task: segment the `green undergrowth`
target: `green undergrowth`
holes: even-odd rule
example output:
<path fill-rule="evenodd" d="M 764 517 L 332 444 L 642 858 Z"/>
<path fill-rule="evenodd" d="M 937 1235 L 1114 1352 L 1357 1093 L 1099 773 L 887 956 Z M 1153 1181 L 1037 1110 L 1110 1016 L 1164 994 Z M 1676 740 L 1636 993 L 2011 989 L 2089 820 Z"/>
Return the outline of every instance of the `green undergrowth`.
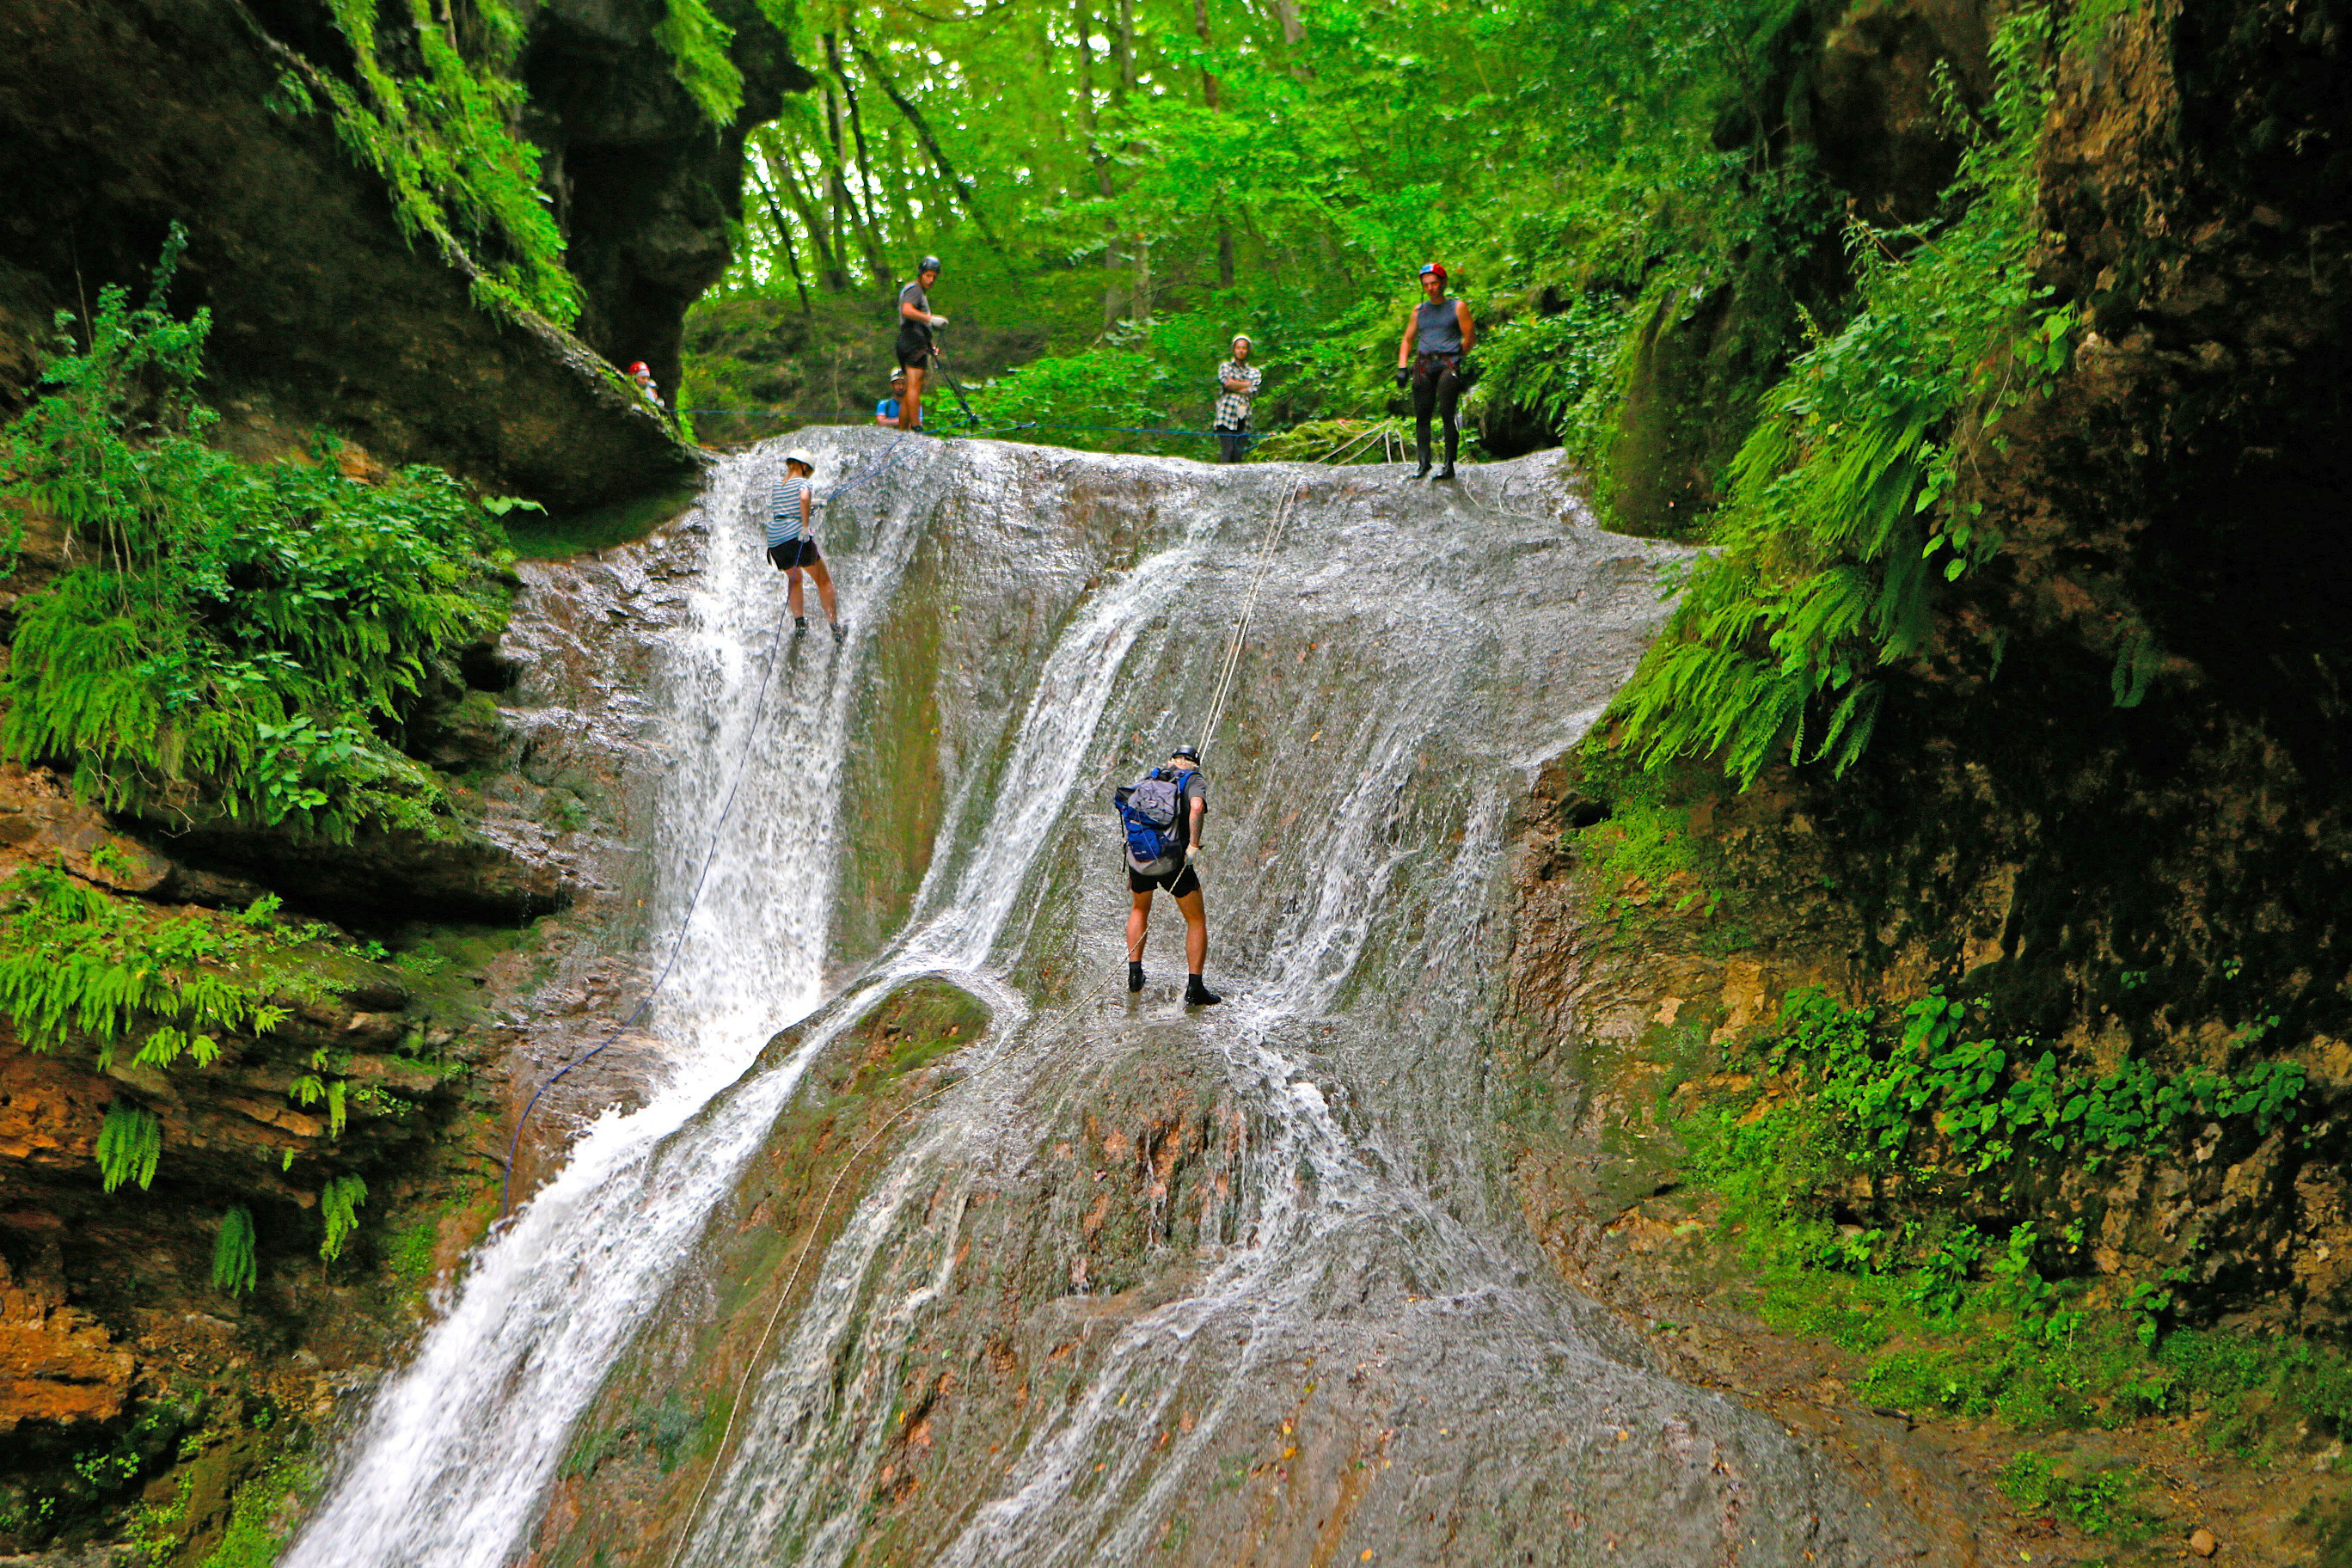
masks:
<path fill-rule="evenodd" d="M 148 302 L 133 309 L 121 288 L 102 289 L 83 351 L 63 353 L 45 368 L 41 398 L 0 436 L 0 498 L 53 514 L 64 527 L 69 567 L 18 605 L 0 745 L 13 760 L 67 771 L 79 795 L 107 809 L 182 823 L 208 816 L 339 841 L 369 826 L 443 834 L 456 825 L 439 777 L 395 744 L 435 667 L 504 624 L 504 547 L 483 507 L 445 472 L 415 466 L 376 486 L 342 477 L 333 438 L 320 436 L 310 462 L 243 463 L 204 441 L 215 416 L 195 396 L 209 317 L 175 320 L 163 303 L 183 238 L 174 231 Z"/>
<path fill-rule="evenodd" d="M 1859 307 L 1839 331 L 1822 330 L 1763 400 L 1761 416 L 1730 467 L 1730 498 L 1712 531 L 1718 550 L 1694 561 L 1670 626 L 1618 700 L 1622 742 L 1645 760 L 1709 757 L 1744 784 L 1781 756 L 1846 768 L 1867 745 L 1882 692 L 1881 672 L 1931 650 L 1937 591 L 1991 563 L 2003 545 L 1965 483 L 1975 454 L 2001 446 L 2001 419 L 2031 397 L 2048 395 L 2069 363 L 2076 316 L 2033 279 L 2040 233 L 2036 157 L 2048 109 L 2057 35 L 2049 12 L 2035 9 L 2002 23 L 1993 49 L 2000 85 L 1981 119 L 1947 95 L 1948 116 L 1968 145 L 1942 220 L 1885 230 L 1854 220 L 1848 236 Z"/>
<path fill-rule="evenodd" d="M 233 1499 L 229 1523 L 221 1540 L 203 1560 L 201 1568 L 269 1568 L 277 1563 L 310 1500 L 315 1497 L 324 1479 L 322 1468 L 314 1454 L 299 1448 L 280 1453 L 256 1475 L 238 1487 Z"/>
<path fill-rule="evenodd" d="M 581 306 L 577 284 L 565 267 L 563 238 L 541 191 L 537 150 L 516 132 L 525 95 L 513 71 L 523 39 L 524 19 L 502 0 L 446 1 L 394 0 L 394 17 L 382 16 L 378 0 L 329 0 L 328 10 L 352 54 L 357 81 L 348 82 L 290 50 L 270 102 L 283 115 L 311 112 L 324 98 L 340 137 L 354 159 L 383 178 L 403 235 L 425 237 L 473 262 L 476 302 L 493 310 L 534 311 L 565 326 L 577 318 Z M 671 9 L 699 13 L 699 0 L 672 0 Z"/>
<path fill-rule="evenodd" d="M 93 1048 L 97 1069 L 128 1079 L 106 1111 L 95 1151 L 105 1191 L 151 1188 L 169 1152 L 162 1121 L 146 1101 L 153 1077 L 236 1061 L 250 1039 L 276 1029 L 298 1005 L 327 995 L 326 974 L 358 957 L 321 924 L 285 917 L 275 897 L 264 897 L 238 913 L 190 908 L 174 912 L 95 888 L 47 867 L 26 867 L 0 887 L 0 1013 L 30 1048 L 45 1053 L 78 1044 Z M 381 1089 L 348 1075 L 348 1058 L 321 1046 L 308 1052 L 285 1091 L 292 1105 L 323 1117 L 331 1139 L 340 1139 L 353 1110 L 373 1100 L 389 1100 Z M 241 1203 L 226 1209 L 215 1237 L 212 1280 L 229 1294 L 249 1293 L 257 1285 L 256 1221 Z M 320 1256 L 332 1259 L 357 1222 L 353 1211 L 365 1194 L 356 1174 L 329 1178 L 320 1205 L 327 1227 Z"/>
<path fill-rule="evenodd" d="M 1720 1082 L 1745 1085 L 1702 1094 L 1674 1120 L 1690 1154 L 1690 1185 L 1719 1202 L 1723 1229 L 1754 1268 L 1759 1312 L 1776 1330 L 1824 1339 L 1864 1361 L 1856 1393 L 1883 1406 L 2001 1422 L 2026 1431 L 2116 1426 L 2146 1416 L 2199 1412 L 2209 1445 L 2257 1460 L 2352 1433 L 2352 1362 L 2334 1347 L 2293 1335 L 2193 1325 L 2186 1318 L 2194 1258 L 2148 1277 L 2101 1277 L 2091 1268 L 2085 1213 L 2055 1198 L 2055 1174 L 2071 1167 L 2096 1171 L 2127 1156 L 2175 1157 L 2209 1124 L 2248 1144 L 2302 1113 L 2302 1070 L 2273 1060 L 2166 1073 L 2141 1060 L 2094 1063 L 2035 1040 L 2000 1037 L 1960 1003 L 1933 993 L 1891 1017 L 1810 991 L 1790 997 L 1778 1032 L 1761 1042 L 1725 1047 Z"/>
<path fill-rule="evenodd" d="M 1720 804 L 1725 790 L 1719 773 L 1682 763 L 1640 768 L 1607 748 L 1596 745 L 1580 753 L 1580 784 L 1607 805 L 1605 817 L 1563 835 L 1562 847 L 1571 847 L 1592 890 L 1596 912 L 1614 926 L 1620 942 L 1646 942 L 1671 922 L 1679 925 L 1700 950 L 1719 956 L 1752 946 L 1751 898 L 1746 879 L 1716 836 L 1693 830 L 1694 816 Z"/>

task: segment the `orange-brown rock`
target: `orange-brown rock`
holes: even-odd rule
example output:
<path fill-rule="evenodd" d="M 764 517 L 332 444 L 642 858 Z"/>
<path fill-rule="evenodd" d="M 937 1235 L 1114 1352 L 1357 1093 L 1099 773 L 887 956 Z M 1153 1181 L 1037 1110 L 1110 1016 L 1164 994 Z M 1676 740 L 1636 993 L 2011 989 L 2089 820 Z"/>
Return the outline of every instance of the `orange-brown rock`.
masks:
<path fill-rule="evenodd" d="M 11 1433 L 26 1421 L 65 1426 L 103 1423 L 120 1415 L 131 1386 L 133 1355 L 115 1345 L 110 1335 L 85 1313 L 66 1304 L 63 1280 L 56 1266 L 57 1251 L 52 1244 L 44 1267 L 35 1268 L 20 1284 L 0 1258 L 0 1434 Z"/>

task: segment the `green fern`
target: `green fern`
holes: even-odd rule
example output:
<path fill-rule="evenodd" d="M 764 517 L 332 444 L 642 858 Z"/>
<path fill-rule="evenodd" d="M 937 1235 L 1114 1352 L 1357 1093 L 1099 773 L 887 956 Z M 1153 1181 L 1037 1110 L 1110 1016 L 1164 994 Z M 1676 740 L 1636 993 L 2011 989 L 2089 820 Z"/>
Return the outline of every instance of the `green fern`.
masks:
<path fill-rule="evenodd" d="M 357 1208 L 365 1201 L 368 1187 L 362 1177 L 352 1174 L 331 1178 L 321 1192 L 319 1205 L 326 1230 L 320 1247 L 321 1258 L 331 1261 L 339 1257 L 348 1240 L 358 1227 Z"/>
<path fill-rule="evenodd" d="M 205 813 L 341 840 L 368 824 L 432 833 L 450 830 L 449 801 L 436 775 L 387 743 L 452 649 L 492 632 L 504 616 L 489 522 L 459 484 L 436 469 L 409 468 L 381 486 L 343 479 L 326 439 L 312 464 L 247 465 L 212 448 L 201 437 L 213 417 L 194 395 L 207 320 L 175 321 L 155 302 L 133 310 L 121 289 L 101 289 L 88 348 L 47 366 L 44 395 L 0 440 L 0 496 L 24 496 L 56 512 L 97 558 L 22 603 L 5 683 L 0 752 L 69 770 L 78 794 L 110 811 L 184 817 Z M 180 240 L 176 232 L 157 271 L 157 292 L 169 281 Z"/>
<path fill-rule="evenodd" d="M 2000 28 L 1992 128 L 1970 145 L 1950 199 L 1967 211 L 1941 231 L 1853 229 L 1864 306 L 1843 331 L 1819 339 L 1766 398 L 1759 421 L 1730 467 L 1731 500 L 1716 533 L 1721 550 L 1695 565 L 1669 627 L 1618 701 L 1619 740 L 1649 763 L 1675 757 L 1712 757 L 1743 784 L 1780 756 L 1843 771 L 1867 746 L 1882 693 L 1881 672 L 1930 650 L 1937 588 L 1987 563 L 2003 542 L 1954 492 L 1962 461 L 2008 411 L 2064 369 L 2074 315 L 2050 304 L 2032 276 L 2037 239 L 2035 154 L 2049 100 L 2050 15 L 2038 10 L 2013 17 Z"/>
<path fill-rule="evenodd" d="M 161 1123 L 152 1114 L 118 1100 L 106 1112 L 95 1152 L 101 1172 L 103 1191 L 111 1194 L 128 1182 L 134 1181 L 143 1190 L 150 1186 L 158 1168 L 163 1143 Z"/>
<path fill-rule="evenodd" d="M 215 1288 L 232 1295 L 252 1293 L 257 1283 L 257 1259 L 255 1226 L 250 1210 L 243 1205 L 231 1207 L 224 1216 L 216 1239 L 212 1264 L 212 1282 Z"/>

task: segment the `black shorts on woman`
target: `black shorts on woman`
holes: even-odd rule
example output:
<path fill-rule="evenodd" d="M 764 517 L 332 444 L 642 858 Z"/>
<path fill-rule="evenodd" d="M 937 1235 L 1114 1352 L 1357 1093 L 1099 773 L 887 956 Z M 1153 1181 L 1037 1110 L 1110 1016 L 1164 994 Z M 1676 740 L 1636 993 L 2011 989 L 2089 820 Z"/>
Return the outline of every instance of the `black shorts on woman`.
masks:
<path fill-rule="evenodd" d="M 1131 893 L 1148 893 L 1156 890 L 1164 891 L 1181 899 L 1199 891 L 1201 887 L 1197 873 L 1189 859 L 1172 872 L 1156 876 L 1137 872 L 1130 863 L 1127 868 Z"/>
<path fill-rule="evenodd" d="M 767 548 L 768 558 L 777 569 L 783 570 L 822 564 L 823 558 L 814 539 L 805 536 Z"/>

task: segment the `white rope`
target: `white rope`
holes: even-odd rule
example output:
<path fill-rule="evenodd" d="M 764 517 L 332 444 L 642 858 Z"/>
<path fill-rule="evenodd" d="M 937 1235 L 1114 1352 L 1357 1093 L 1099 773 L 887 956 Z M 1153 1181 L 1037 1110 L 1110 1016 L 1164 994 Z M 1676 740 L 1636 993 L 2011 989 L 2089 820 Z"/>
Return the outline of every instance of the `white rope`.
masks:
<path fill-rule="evenodd" d="M 1212 701 L 1209 720 L 1198 744 L 1203 754 L 1219 730 L 1237 670 L 1241 653 L 1266 573 L 1278 548 L 1301 488 L 1301 481 L 1294 478 L 1277 508 L 1274 521 L 1261 545 L 1248 592 L 1225 651 Z"/>

